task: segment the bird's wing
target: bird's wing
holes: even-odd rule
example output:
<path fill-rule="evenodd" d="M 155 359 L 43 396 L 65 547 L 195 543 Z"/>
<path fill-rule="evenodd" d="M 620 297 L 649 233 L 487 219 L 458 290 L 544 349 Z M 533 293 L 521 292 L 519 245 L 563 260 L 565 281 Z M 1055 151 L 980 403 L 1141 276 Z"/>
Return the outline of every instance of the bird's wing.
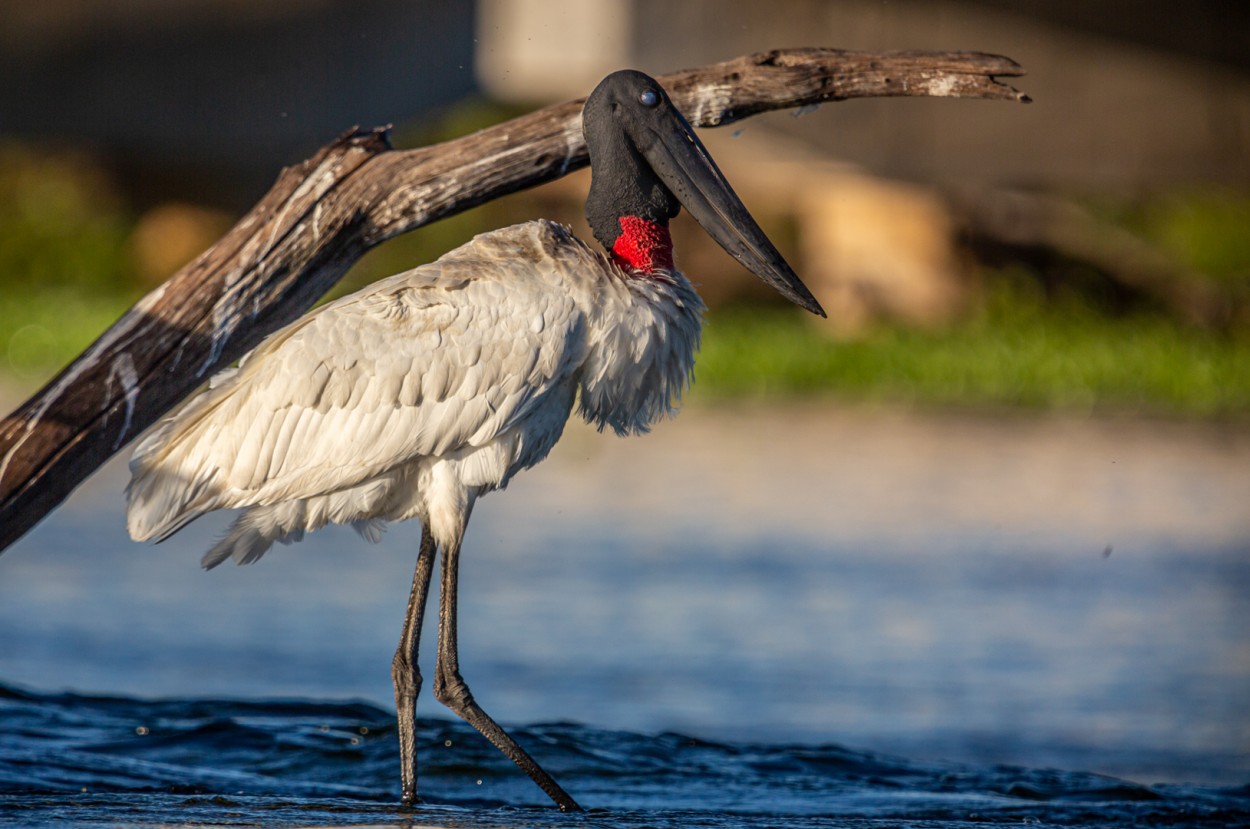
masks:
<path fill-rule="evenodd" d="M 167 419 L 137 446 L 131 464 L 129 521 L 132 537 L 165 537 L 196 516 L 213 509 L 273 503 L 341 490 L 415 459 L 483 445 L 525 417 L 549 390 L 567 381 L 582 357 L 585 324 L 567 287 L 568 254 L 551 255 L 549 239 L 514 238 L 523 225 L 484 236 L 429 265 L 382 281 L 315 311 L 268 338 L 229 375 Z"/>

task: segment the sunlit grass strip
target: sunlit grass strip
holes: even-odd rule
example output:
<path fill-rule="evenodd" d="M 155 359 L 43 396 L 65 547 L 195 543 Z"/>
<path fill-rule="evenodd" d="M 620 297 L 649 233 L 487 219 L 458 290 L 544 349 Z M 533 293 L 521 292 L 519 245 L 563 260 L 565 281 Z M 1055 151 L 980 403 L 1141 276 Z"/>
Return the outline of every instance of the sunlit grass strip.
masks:
<path fill-rule="evenodd" d="M 68 287 L 27 292 L 11 290 L 0 302 L 0 371 L 15 387 L 32 390 L 51 377 L 86 348 L 124 313 L 135 299 L 113 292 L 95 296 Z"/>
<path fill-rule="evenodd" d="M 1000 306 L 973 320 L 936 333 L 884 328 L 862 339 L 841 342 L 821 335 L 811 323 L 790 311 L 720 311 L 711 315 L 697 369 L 696 395 L 702 398 L 830 395 L 849 400 L 959 407 L 1021 407 L 1066 410 L 1133 410 L 1203 416 L 1250 413 L 1250 336 L 1223 336 L 1189 329 L 1158 317 L 1111 318 L 1055 309 L 1026 310 Z"/>
<path fill-rule="evenodd" d="M 1062 410 L 1133 410 L 1194 416 L 1250 415 L 1250 332 L 1222 335 L 1187 328 L 1159 316 L 1107 317 L 1077 306 L 1066 310 L 1016 301 L 996 301 L 976 318 L 934 333 L 886 327 L 858 340 L 840 341 L 819 334 L 816 322 L 788 309 L 716 309 L 709 316 L 692 399 L 706 401 L 744 397 L 778 399 L 825 395 L 847 400 L 952 407 L 1020 407 Z M 33 390 L 83 350 L 127 308 L 130 300 L 120 297 L 89 298 L 68 289 L 7 296 L 0 304 L 0 372 L 18 387 Z"/>

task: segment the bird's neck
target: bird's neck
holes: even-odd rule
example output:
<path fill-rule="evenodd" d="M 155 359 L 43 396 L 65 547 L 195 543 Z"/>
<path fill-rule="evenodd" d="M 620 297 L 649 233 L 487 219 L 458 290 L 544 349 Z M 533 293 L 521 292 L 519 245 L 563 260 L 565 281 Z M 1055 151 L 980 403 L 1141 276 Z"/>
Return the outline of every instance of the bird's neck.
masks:
<path fill-rule="evenodd" d="M 610 250 L 610 256 L 617 265 L 628 271 L 640 273 L 651 273 L 662 270 L 673 270 L 674 266 L 672 241 L 667 222 L 660 223 L 638 216 L 627 215 L 619 217 L 620 234 L 614 241 Z"/>
<path fill-rule="evenodd" d="M 599 128 L 588 131 L 587 140 L 591 161 L 591 182 L 586 204 L 586 217 L 595 237 L 619 266 L 628 272 L 646 274 L 673 267 L 672 246 L 667 223 L 680 212 L 680 204 L 638 152 L 619 130 Z"/>

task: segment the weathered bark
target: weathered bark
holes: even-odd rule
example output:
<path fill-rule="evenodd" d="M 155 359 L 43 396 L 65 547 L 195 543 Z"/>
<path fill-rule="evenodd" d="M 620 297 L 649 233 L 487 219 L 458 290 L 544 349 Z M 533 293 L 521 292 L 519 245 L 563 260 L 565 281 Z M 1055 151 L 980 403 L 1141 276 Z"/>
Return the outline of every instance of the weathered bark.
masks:
<path fill-rule="evenodd" d="M 77 484 L 219 368 L 237 359 L 272 331 L 302 314 L 368 250 L 382 241 L 511 192 L 560 177 L 587 164 L 578 100 L 550 107 L 456 140 L 415 150 L 393 151 L 383 129 L 349 131 L 302 163 L 283 170 L 273 188 L 222 239 L 137 304 L 49 384 L 0 423 L 0 551 L 20 537 L 65 498 Z M 945 96 L 1028 101 L 1027 97 L 995 79 L 1024 74 L 1011 59 L 978 53 L 861 53 L 827 49 L 795 49 L 762 53 L 660 77 L 672 98 L 696 126 L 720 126 L 763 111 L 869 96 Z"/>

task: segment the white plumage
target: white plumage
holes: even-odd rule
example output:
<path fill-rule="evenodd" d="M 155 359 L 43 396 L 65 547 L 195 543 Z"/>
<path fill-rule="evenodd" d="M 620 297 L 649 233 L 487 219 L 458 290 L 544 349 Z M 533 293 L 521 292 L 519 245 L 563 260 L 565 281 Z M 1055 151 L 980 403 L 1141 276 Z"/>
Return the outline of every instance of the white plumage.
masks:
<path fill-rule="evenodd" d="M 560 436 L 573 404 L 587 421 L 623 434 L 642 432 L 674 407 L 690 379 L 704 306 L 685 277 L 673 271 L 638 279 L 583 243 L 558 224 L 536 221 L 484 234 L 430 264 L 389 278 L 316 310 L 266 339 L 234 369 L 220 373 L 205 391 L 165 419 L 137 445 L 132 461 L 127 527 L 135 540 L 163 539 L 205 512 L 226 508 L 244 509 L 225 537 L 202 558 L 206 568 L 231 557 L 240 564 L 255 561 L 276 542 L 292 542 L 328 523 L 349 524 L 374 542 L 386 522 L 419 517 L 440 545 L 459 542 L 475 500 L 544 458 Z"/>

